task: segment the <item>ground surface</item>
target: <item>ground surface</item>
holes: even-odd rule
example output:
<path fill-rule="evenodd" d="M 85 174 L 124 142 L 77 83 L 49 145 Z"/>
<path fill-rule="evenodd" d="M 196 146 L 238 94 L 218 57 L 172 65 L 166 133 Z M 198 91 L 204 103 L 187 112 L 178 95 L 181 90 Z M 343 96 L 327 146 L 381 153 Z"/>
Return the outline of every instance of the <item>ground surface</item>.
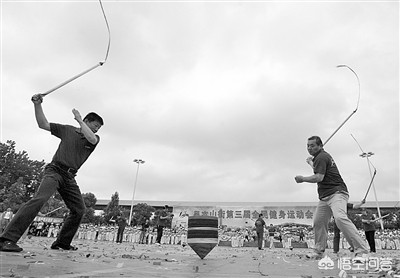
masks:
<path fill-rule="evenodd" d="M 221 247 L 216 246 L 204 259 L 200 259 L 197 255 L 189 246 L 183 247 L 179 245 L 164 245 L 159 247 L 154 245 L 134 245 L 126 243 L 118 244 L 114 242 L 96 242 L 84 240 L 73 241 L 79 249 L 78 251 L 59 251 L 49 249 L 53 239 L 33 237 L 20 244 L 25 250 L 20 253 L 12 253 L 0 252 L 0 277 L 133 277 L 160 277 L 175 278 L 226 277 L 272 277 L 276 278 L 285 277 L 321 278 L 334 277 L 396 277 L 400 277 L 399 250 L 381 250 L 374 256 L 392 258 L 392 271 L 382 270 L 378 271 L 366 270 L 355 270 L 353 266 L 345 271 L 339 268 L 337 258 L 329 250 L 327 254 L 333 264 L 307 259 L 305 255 L 311 249 L 296 249 L 290 250 L 281 248 L 260 250 L 251 247 L 243 248 Z M 351 258 L 351 253 L 342 252 L 342 258 Z"/>

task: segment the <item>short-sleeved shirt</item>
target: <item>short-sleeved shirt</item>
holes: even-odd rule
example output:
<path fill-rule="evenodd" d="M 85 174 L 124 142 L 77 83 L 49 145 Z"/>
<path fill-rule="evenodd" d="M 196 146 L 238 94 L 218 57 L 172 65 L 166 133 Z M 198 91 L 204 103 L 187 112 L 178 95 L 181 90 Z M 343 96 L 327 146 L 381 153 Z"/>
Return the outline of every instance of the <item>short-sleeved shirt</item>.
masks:
<path fill-rule="evenodd" d="M 259 217 L 255 222 L 256 231 L 259 232 L 263 232 L 264 228 L 265 222 L 262 217 Z"/>
<path fill-rule="evenodd" d="M 141 229 L 142 231 L 146 231 L 149 227 L 150 226 L 149 223 L 145 223 L 147 222 L 143 223 L 142 224 L 142 228 Z"/>
<path fill-rule="evenodd" d="M 364 222 L 363 223 L 364 231 L 374 231 L 376 230 L 375 226 L 375 222 L 368 223 Z M 362 215 L 361 218 L 363 220 L 374 220 L 374 218 L 372 214 L 368 214 L 366 215 Z"/>
<path fill-rule="evenodd" d="M 122 217 L 119 217 L 116 221 L 116 222 L 118 226 L 118 227 L 125 228 L 127 224 L 126 221 L 126 219 Z"/>
<path fill-rule="evenodd" d="M 165 217 L 168 216 L 168 212 L 164 210 L 162 210 L 159 215 L 158 224 L 159 226 L 163 226 L 164 227 L 168 226 L 168 224 L 169 220 L 167 218 L 163 219 L 161 219 L 161 217 Z"/>
<path fill-rule="evenodd" d="M 270 227 L 268 230 L 269 234 L 269 236 L 274 236 L 275 235 L 276 229 L 274 227 Z"/>
<path fill-rule="evenodd" d="M 55 154 L 52 160 L 54 162 L 58 162 L 67 166 L 74 169 L 78 170 L 87 159 L 94 150 L 96 146 L 90 143 L 81 132 L 80 129 L 69 125 L 63 125 L 54 123 L 50 123 L 50 128 L 51 134 L 61 139 L 61 141 Z M 97 143 L 101 140 L 97 134 L 96 136 L 98 140 Z"/>
<path fill-rule="evenodd" d="M 6 211 L 4 215 L 4 219 L 6 219 L 10 220 L 12 216 L 13 213 L 10 211 Z"/>
<path fill-rule="evenodd" d="M 318 185 L 318 190 L 319 199 L 323 199 L 323 198 L 331 195 L 337 192 L 344 192 L 348 193 L 347 187 L 341 176 L 334 160 L 328 153 L 322 150 L 313 158 L 313 164 L 314 174 L 323 174 L 324 176 L 323 180 L 317 183 Z"/>

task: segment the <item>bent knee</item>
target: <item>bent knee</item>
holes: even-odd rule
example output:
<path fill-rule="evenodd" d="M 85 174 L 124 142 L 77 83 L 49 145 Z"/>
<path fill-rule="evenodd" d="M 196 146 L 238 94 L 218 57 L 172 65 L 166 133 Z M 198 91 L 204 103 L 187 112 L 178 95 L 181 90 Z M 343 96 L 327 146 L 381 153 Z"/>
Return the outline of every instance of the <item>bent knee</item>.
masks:
<path fill-rule="evenodd" d="M 349 219 L 347 213 L 343 211 L 339 211 L 333 214 L 333 216 L 334 218 L 336 223 L 338 222 L 336 221 L 347 220 Z"/>

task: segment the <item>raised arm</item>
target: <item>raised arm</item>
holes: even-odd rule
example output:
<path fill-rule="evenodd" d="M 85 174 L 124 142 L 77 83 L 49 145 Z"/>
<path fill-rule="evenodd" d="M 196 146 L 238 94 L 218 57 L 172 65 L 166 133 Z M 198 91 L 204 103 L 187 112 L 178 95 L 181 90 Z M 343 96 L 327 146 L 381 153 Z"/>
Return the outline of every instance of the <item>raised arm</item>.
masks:
<path fill-rule="evenodd" d="M 75 120 L 78 122 L 81 128 L 81 131 L 85 137 L 90 143 L 94 145 L 97 144 L 98 140 L 97 136 L 95 134 L 89 126 L 83 121 L 79 111 L 75 109 L 72 110 Z"/>
<path fill-rule="evenodd" d="M 39 127 L 40 128 L 45 130 L 50 131 L 50 125 L 45 116 L 42 107 L 43 97 L 39 94 L 35 94 L 37 95 L 32 96 L 31 100 L 34 104 L 35 116 L 37 123 Z"/>

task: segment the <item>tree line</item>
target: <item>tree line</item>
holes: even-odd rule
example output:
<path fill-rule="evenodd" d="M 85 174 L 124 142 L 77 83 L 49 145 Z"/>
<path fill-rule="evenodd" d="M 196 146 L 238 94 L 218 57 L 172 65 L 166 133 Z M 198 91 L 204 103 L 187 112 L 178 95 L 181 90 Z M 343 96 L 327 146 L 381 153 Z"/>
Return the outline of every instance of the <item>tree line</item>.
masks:
<path fill-rule="evenodd" d="M 16 151 L 16 142 L 9 140 L 5 143 L 0 142 L 0 212 L 4 212 L 7 208 L 11 208 L 14 213 L 35 194 L 40 184 L 44 171 L 45 164 L 44 160 L 40 161 L 31 160 L 26 151 Z M 130 211 L 119 205 L 119 195 L 117 191 L 112 195 L 110 200 L 102 215 L 95 215 L 95 207 L 97 200 L 94 194 L 89 192 L 82 194 L 87 210 L 81 223 L 104 224 L 110 223 L 110 219 L 114 219 L 119 216 L 129 219 Z M 39 215 L 59 218 L 63 218 L 69 211 L 66 207 L 59 193 L 57 191 L 42 208 Z M 161 212 L 144 203 L 135 205 L 133 209 L 132 214 L 132 225 L 141 224 L 153 214 L 156 216 Z M 382 215 L 391 214 L 383 220 L 385 228 L 394 229 L 400 229 L 400 209 L 395 210 L 381 210 Z M 363 227 L 357 211 L 349 211 L 349 217 L 355 224 L 359 228 Z"/>

